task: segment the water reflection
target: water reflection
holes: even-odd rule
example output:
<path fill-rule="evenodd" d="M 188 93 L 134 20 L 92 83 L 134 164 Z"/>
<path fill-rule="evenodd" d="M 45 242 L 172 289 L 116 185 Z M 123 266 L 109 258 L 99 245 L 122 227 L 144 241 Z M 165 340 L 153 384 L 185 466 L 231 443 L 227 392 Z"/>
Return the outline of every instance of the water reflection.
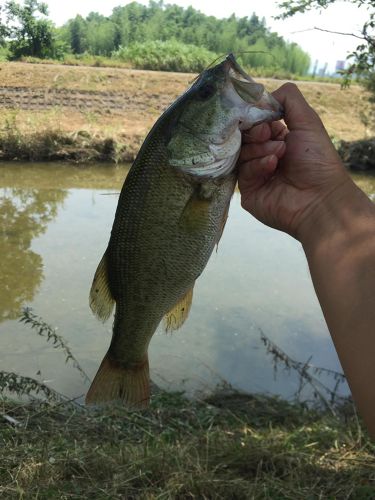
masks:
<path fill-rule="evenodd" d="M 31 249 L 32 240 L 45 232 L 49 223 L 56 217 L 59 205 L 61 205 L 67 195 L 67 191 L 60 190 L 52 191 L 42 191 L 38 189 L 16 189 L 3 186 L 0 190 L 0 272 L 1 280 L 0 311 L 0 321 L 17 318 L 22 304 L 32 301 L 43 279 L 43 264 L 42 257 Z"/>
<path fill-rule="evenodd" d="M 71 188 L 113 189 L 114 185 L 121 186 L 126 168 L 118 169 L 104 165 L 95 169 L 69 166 L 62 164 L 5 164 L 0 165 L 0 275 L 2 285 L 0 289 L 0 321 L 17 318 L 23 305 L 31 302 L 38 291 L 43 280 L 43 257 L 32 248 L 33 241 L 46 232 L 48 226 L 56 217 Z"/>
<path fill-rule="evenodd" d="M 73 397 L 85 393 L 87 389 L 77 371 L 64 363 L 65 357 L 16 320 L 20 305 L 28 304 L 50 324 L 57 327 L 86 371 L 93 377 L 109 344 L 111 336 L 111 320 L 103 325 L 94 318 L 88 306 L 88 294 L 94 272 L 107 244 L 120 189 L 128 168 L 102 165 L 85 169 L 63 165 L 20 165 L 0 165 L 0 277 L 2 281 L 0 292 L 0 368 L 33 376 L 40 372 L 53 388 Z M 165 387 L 192 390 L 212 386 L 224 379 L 239 389 L 280 394 L 288 398 L 298 389 L 298 377 L 280 371 L 275 379 L 271 361 L 260 341 L 260 327 L 273 342 L 295 359 L 305 363 L 311 356 L 314 364 L 340 371 L 340 366 L 313 289 L 302 247 L 292 238 L 263 226 L 240 208 L 239 194 L 235 193 L 225 231 L 219 247 L 195 287 L 193 306 L 188 320 L 178 332 L 168 337 L 159 330 L 150 343 L 151 374 L 155 381 Z M 370 195 L 375 194 L 375 177 L 356 175 L 355 180 Z"/>

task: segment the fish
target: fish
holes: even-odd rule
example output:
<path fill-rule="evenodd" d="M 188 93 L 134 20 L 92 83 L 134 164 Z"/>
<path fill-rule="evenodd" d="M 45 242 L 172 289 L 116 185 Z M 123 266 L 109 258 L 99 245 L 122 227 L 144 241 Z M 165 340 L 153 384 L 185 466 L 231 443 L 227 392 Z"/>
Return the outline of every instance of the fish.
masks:
<path fill-rule="evenodd" d="M 150 399 L 150 384 L 148 347 L 154 333 L 163 319 L 166 331 L 175 331 L 186 321 L 191 307 L 194 284 L 203 271 L 223 232 L 237 179 L 236 166 L 241 146 L 241 131 L 266 121 L 279 120 L 283 115 L 282 107 L 274 97 L 266 91 L 263 85 L 254 81 L 238 64 L 233 54 L 229 54 L 219 63 L 203 71 L 192 84 L 158 119 L 148 134 L 126 178 L 120 194 L 108 245 L 95 273 L 90 293 L 90 308 L 101 321 L 107 320 L 115 309 L 111 343 L 86 396 L 86 404 L 95 404 L 119 400 L 128 408 L 146 408 Z"/>

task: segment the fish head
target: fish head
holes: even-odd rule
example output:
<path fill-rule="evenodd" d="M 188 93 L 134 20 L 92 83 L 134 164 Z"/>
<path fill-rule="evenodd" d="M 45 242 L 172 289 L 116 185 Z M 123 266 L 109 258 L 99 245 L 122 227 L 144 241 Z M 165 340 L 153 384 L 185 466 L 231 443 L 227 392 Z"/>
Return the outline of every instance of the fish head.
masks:
<path fill-rule="evenodd" d="M 248 129 L 257 124 L 268 121 L 280 120 L 283 116 L 283 109 L 276 99 L 266 91 L 263 85 L 254 81 L 239 65 L 231 53 L 221 63 L 202 72 L 187 92 L 177 101 L 173 112 L 175 116 L 170 132 L 167 148 L 169 164 L 185 173 L 199 177 L 220 177 L 230 174 L 234 169 L 239 155 L 241 144 L 241 130 Z"/>

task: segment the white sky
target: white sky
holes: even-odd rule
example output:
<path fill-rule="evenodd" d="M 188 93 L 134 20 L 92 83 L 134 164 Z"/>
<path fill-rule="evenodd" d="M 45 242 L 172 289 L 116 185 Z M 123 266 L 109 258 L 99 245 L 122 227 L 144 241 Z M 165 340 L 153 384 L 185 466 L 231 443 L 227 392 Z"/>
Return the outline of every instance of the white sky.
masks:
<path fill-rule="evenodd" d="M 254 12 L 260 17 L 265 17 L 267 26 L 281 35 L 286 39 L 297 43 L 311 56 L 312 62 L 319 60 L 319 69 L 327 62 L 329 71 L 334 70 L 336 61 L 345 59 L 348 52 L 352 51 L 361 41 L 351 36 L 334 35 L 317 31 L 303 31 L 316 27 L 336 31 L 360 34 L 360 29 L 368 16 L 365 8 L 360 9 L 349 1 L 338 1 L 330 7 L 319 12 L 315 11 L 296 15 L 292 18 L 282 21 L 276 21 L 271 17 L 280 13 L 275 0 L 228 0 L 224 1 L 216 0 L 170 0 L 165 3 L 177 4 L 184 7 L 190 5 L 206 14 L 221 18 L 230 16 L 233 12 L 238 17 L 250 16 Z M 50 17 L 58 27 L 78 13 L 85 17 L 90 11 L 95 11 L 107 16 L 111 14 L 113 8 L 119 5 L 126 5 L 130 1 L 118 0 L 43 0 L 48 4 Z M 139 2 L 148 5 L 148 0 L 138 0 Z M 0 0 L 1 4 L 5 0 Z"/>

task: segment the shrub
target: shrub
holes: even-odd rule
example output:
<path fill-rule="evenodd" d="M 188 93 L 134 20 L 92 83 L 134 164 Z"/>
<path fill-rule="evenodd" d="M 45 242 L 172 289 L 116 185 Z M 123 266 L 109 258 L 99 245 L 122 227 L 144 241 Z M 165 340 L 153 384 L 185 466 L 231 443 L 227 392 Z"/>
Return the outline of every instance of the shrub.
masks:
<path fill-rule="evenodd" d="M 141 69 L 183 72 L 199 72 L 204 69 L 217 58 L 217 54 L 209 51 L 201 47 L 181 43 L 173 40 L 171 41 L 150 41 L 142 43 L 135 43 L 127 47 L 121 47 L 116 51 L 112 53 L 112 57 L 129 62 L 135 67 Z"/>

